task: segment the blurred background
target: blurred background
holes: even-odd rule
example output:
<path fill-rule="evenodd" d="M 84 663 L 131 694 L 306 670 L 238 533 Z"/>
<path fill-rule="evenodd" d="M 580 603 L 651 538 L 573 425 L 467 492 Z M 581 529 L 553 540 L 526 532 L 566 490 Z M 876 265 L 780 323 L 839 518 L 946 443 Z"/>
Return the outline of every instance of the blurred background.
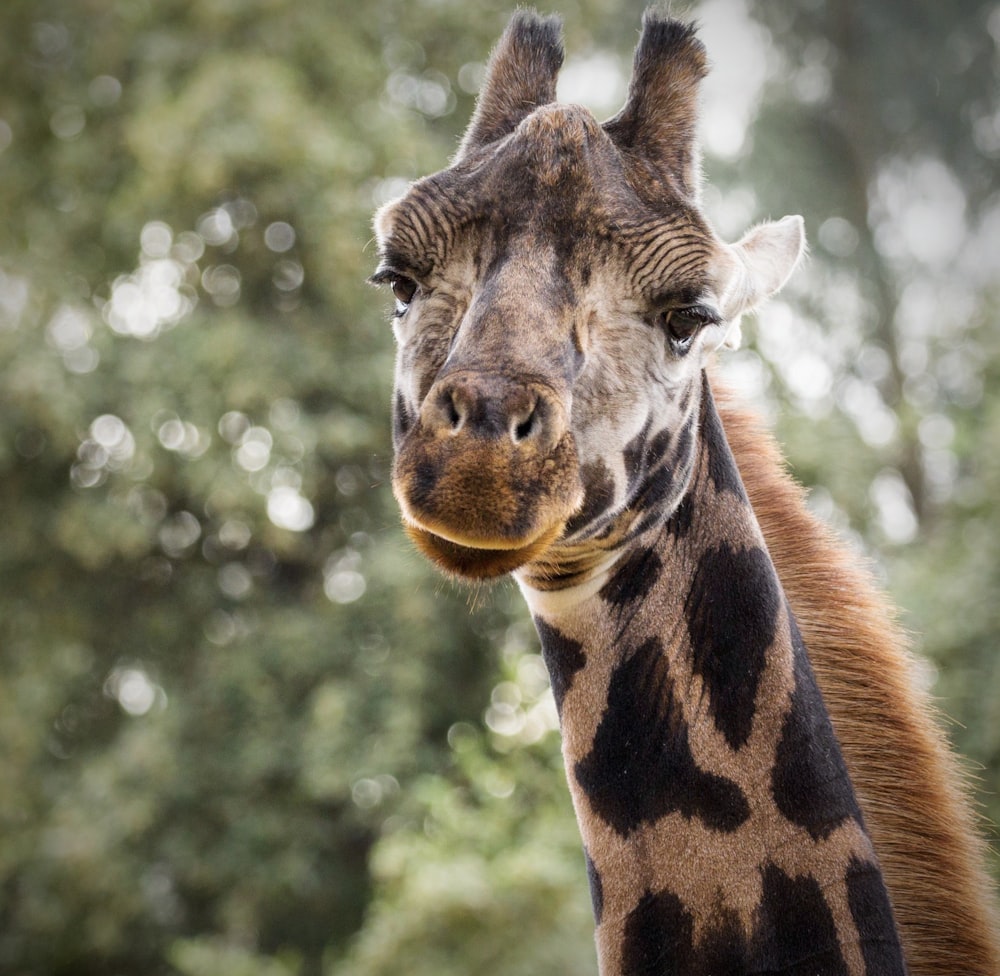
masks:
<path fill-rule="evenodd" d="M 414 178 L 444 166 L 469 115 L 488 51 L 511 11 L 494 0 L 5 0 L 0 19 L 0 973 L 22 976 L 339 976 L 596 973 L 585 869 L 561 766 L 554 711 L 531 624 L 511 584 L 468 592 L 436 578 L 403 540 L 388 483 L 392 348 L 387 299 L 363 283 L 374 267 L 370 213 Z M 711 0 L 691 5 L 715 67 L 704 88 L 705 208 L 729 240 L 761 218 L 804 213 L 813 256 L 784 293 L 744 328 L 745 348 L 725 358 L 724 373 L 775 424 L 814 506 L 870 559 L 899 604 L 955 743 L 969 758 L 984 815 L 1000 820 L 1000 328 L 1000 7 L 995 1 Z M 643 6 L 637 1 L 553 0 L 543 7 L 565 15 L 568 55 L 559 93 L 607 118 L 621 105 Z"/>

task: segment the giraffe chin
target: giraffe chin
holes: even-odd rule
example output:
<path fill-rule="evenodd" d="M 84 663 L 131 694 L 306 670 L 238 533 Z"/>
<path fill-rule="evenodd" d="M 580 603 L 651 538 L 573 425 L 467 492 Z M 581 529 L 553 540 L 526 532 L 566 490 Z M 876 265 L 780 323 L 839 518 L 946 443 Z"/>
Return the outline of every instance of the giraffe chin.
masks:
<path fill-rule="evenodd" d="M 560 524 L 546 531 L 525 545 L 511 548 L 495 548 L 465 545 L 456 543 L 410 523 L 405 523 L 405 530 L 418 549 L 440 569 L 449 575 L 470 581 L 494 579 L 514 571 L 542 555 L 561 534 L 564 527 Z"/>

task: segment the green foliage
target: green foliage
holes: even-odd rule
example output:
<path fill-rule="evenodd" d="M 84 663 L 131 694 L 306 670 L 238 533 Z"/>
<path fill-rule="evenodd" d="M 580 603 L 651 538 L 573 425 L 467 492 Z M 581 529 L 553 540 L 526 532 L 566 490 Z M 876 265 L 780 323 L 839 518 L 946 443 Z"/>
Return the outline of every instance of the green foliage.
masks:
<path fill-rule="evenodd" d="M 179 939 L 171 949 L 170 960 L 177 971 L 185 976 L 292 976 L 299 971 L 299 959 L 291 954 L 287 958 L 275 957 L 263 957 L 258 954 L 221 941 L 209 938 Z"/>
<path fill-rule="evenodd" d="M 359 927 L 370 887 L 367 854 L 401 787 L 438 761 L 449 725 L 474 717 L 489 688 L 490 658 L 458 595 L 422 596 L 441 587 L 404 547 L 387 484 L 391 346 L 380 303 L 365 293 L 368 229 L 379 180 L 428 165 L 433 141 L 418 113 L 380 109 L 383 38 L 320 5 L 170 4 L 140 11 L 133 5 L 90 3 L 75 9 L 26 3 L 5 7 L 2 116 L 11 136 L 0 161 L 3 196 L 0 459 L 7 519 L 0 556 L 5 762 L 1 969 L 22 972 L 318 970 L 326 953 Z M 375 800 L 357 789 L 368 781 L 385 787 Z"/>
<path fill-rule="evenodd" d="M 415 784 L 408 813 L 381 841 L 372 865 L 380 895 L 349 957 L 332 971 L 337 976 L 377 976 L 396 972 L 403 959 L 414 976 L 497 971 L 528 976 L 539 971 L 561 974 L 597 973 L 591 932 L 593 923 L 583 856 L 553 732 L 541 744 L 498 756 L 469 725 L 453 731 L 454 763 L 445 773 L 428 777 Z"/>
<path fill-rule="evenodd" d="M 443 166 L 469 113 L 483 58 L 509 14 L 506 4 L 381 0 L 361 6 L 305 0 L 170 0 L 162 2 L 11 0 L 0 14 L 0 498 L 0 726 L 0 971 L 24 974 L 353 974 L 481 972 L 593 972 L 587 883 L 530 624 L 510 587 L 467 595 L 438 580 L 403 540 L 388 484 L 391 345 L 383 298 L 369 291 L 371 211 L 410 179 Z M 999 139 L 995 126 L 995 12 L 968 2 L 912 17 L 906 3 L 865 9 L 859 49 L 828 28 L 814 3 L 767 9 L 772 74 L 752 136 L 740 153 L 708 158 L 720 221 L 805 209 L 815 259 L 788 301 L 761 318 L 753 347 L 731 359 L 730 370 L 780 420 L 795 466 L 824 510 L 884 552 L 886 565 L 941 676 L 937 686 L 963 748 L 980 764 L 990 809 L 1000 774 L 1000 677 L 995 660 L 1000 554 L 997 385 L 1000 360 L 988 249 Z M 599 65 L 627 65 L 642 5 L 565 1 L 570 74 L 592 80 Z M 892 194 L 911 177 L 930 194 L 959 186 L 966 237 L 936 265 L 892 236 L 902 217 Z M 925 59 L 908 53 L 946 38 L 933 99 Z M 856 68 L 869 80 L 860 97 L 880 114 L 860 131 Z M 707 26 L 730 14 L 719 0 L 701 5 Z M 819 358 L 828 367 L 819 386 L 801 381 Z M 888 34 L 905 39 L 882 58 Z"/>

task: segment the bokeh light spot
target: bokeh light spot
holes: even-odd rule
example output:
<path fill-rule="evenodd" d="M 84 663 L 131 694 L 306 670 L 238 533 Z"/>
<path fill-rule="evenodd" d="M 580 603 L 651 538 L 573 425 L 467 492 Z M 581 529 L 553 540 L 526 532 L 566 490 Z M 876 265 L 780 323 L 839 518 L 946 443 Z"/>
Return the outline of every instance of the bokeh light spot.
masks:
<path fill-rule="evenodd" d="M 239 300 L 241 287 L 241 276 L 239 271 L 235 266 L 228 264 L 207 267 L 201 276 L 202 285 L 217 306 L 224 307 L 232 306 Z"/>
<path fill-rule="evenodd" d="M 904 544 L 910 542 L 915 538 L 919 526 L 913 507 L 912 497 L 905 483 L 899 473 L 893 469 L 885 469 L 875 477 L 870 487 L 870 497 L 876 508 L 880 527 L 890 541 L 897 544 Z"/>
<path fill-rule="evenodd" d="M 77 105 L 64 105 L 57 109 L 50 118 L 50 129 L 57 138 L 64 140 L 71 140 L 80 135 L 86 125 L 86 116 L 83 110 Z"/>
<path fill-rule="evenodd" d="M 180 511 L 164 522 L 159 531 L 158 535 L 161 546 L 167 555 L 176 558 L 180 558 L 187 554 L 201 536 L 201 526 L 198 520 L 192 513 L 185 511 Z"/>
<path fill-rule="evenodd" d="M 296 488 L 289 485 L 280 485 L 269 492 L 267 503 L 267 514 L 272 523 L 281 528 L 299 532 L 308 530 L 314 524 L 315 516 L 312 504 L 298 492 Z"/>
<path fill-rule="evenodd" d="M 282 221 L 277 221 L 269 224 L 264 233 L 265 244 L 272 252 L 283 253 L 289 250 L 296 244 L 296 234 L 294 229 L 289 223 Z"/>
<path fill-rule="evenodd" d="M 229 411 L 220 418 L 218 428 L 220 434 L 229 444 L 238 444 L 250 429 L 252 424 L 249 418 L 240 411 Z"/>
<path fill-rule="evenodd" d="M 151 221 L 144 225 L 140 234 L 140 245 L 143 253 L 152 258 L 163 258 L 169 255 L 173 239 L 173 232 L 169 225 L 161 221 Z"/>
<path fill-rule="evenodd" d="M 860 241 L 860 234 L 850 222 L 843 218 L 834 216 L 827 219 L 820 226 L 818 233 L 819 242 L 827 252 L 837 257 L 846 258 L 851 256 L 857 248 Z"/>
<path fill-rule="evenodd" d="M 82 310 L 70 305 L 61 305 L 53 315 L 46 328 L 46 338 L 50 345 L 64 353 L 73 351 L 85 346 L 92 336 L 92 329 L 88 317 Z"/>
<path fill-rule="evenodd" d="M 272 278 L 275 287 L 281 291 L 288 292 L 293 291 L 301 286 L 304 280 L 304 269 L 298 261 L 288 259 L 277 262 Z"/>
<path fill-rule="evenodd" d="M 118 79 L 109 75 L 99 75 L 90 82 L 87 89 L 90 100 L 96 107 L 107 108 L 118 102 L 122 93 L 122 85 Z"/>
<path fill-rule="evenodd" d="M 331 601 L 340 604 L 348 604 L 356 601 L 363 596 L 367 588 L 366 579 L 360 571 L 361 555 L 355 550 L 348 548 L 333 554 L 327 561 L 324 567 L 324 592 Z"/>
<path fill-rule="evenodd" d="M 218 575 L 218 584 L 220 589 L 224 594 L 232 599 L 239 600 L 248 596 L 253 587 L 253 579 L 251 573 L 243 564 L 236 562 L 231 562 L 220 568 Z"/>
<path fill-rule="evenodd" d="M 216 208 L 202 215 L 199 219 L 196 226 L 197 232 L 208 245 L 220 247 L 229 243 L 236 233 L 232 218 L 227 210 L 223 208 Z"/>
<path fill-rule="evenodd" d="M 238 465 L 248 472 L 254 472 L 262 470 L 269 463 L 273 441 L 272 434 L 265 428 L 253 425 L 244 433 L 235 452 L 235 459 Z"/>
<path fill-rule="evenodd" d="M 143 339 L 153 339 L 165 328 L 175 325 L 193 309 L 196 300 L 184 281 L 184 266 L 170 258 L 146 260 L 133 274 L 119 276 L 112 285 L 111 298 L 104 304 L 104 318 L 111 329 L 120 335 Z"/>
<path fill-rule="evenodd" d="M 139 717 L 145 716 L 157 705 L 162 708 L 167 704 L 166 696 L 162 688 L 152 681 L 146 671 L 137 666 L 115 667 L 105 680 L 104 691 L 107 696 L 117 701 L 121 708 L 130 716 Z"/>
<path fill-rule="evenodd" d="M 238 519 L 227 519 L 218 530 L 219 540 L 226 548 L 239 551 L 246 548 L 251 540 L 252 534 L 250 527 L 244 522 Z"/>

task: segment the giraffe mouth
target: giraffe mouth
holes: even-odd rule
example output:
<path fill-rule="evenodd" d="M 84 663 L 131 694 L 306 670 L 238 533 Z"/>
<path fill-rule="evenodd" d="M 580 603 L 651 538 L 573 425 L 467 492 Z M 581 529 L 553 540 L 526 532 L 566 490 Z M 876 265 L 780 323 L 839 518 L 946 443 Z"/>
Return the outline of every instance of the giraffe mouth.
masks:
<path fill-rule="evenodd" d="M 491 444 L 471 438 L 459 445 L 433 438 L 411 438 L 396 455 L 393 474 L 393 490 L 402 511 L 405 530 L 419 550 L 447 574 L 472 580 L 483 580 L 505 575 L 541 557 L 562 535 L 567 522 L 583 501 L 573 438 L 565 437 L 549 455 L 517 453 L 513 446 Z"/>
<path fill-rule="evenodd" d="M 404 526 L 407 534 L 421 552 L 443 571 L 451 575 L 471 580 L 484 580 L 497 578 L 513 571 L 538 558 L 559 538 L 563 530 L 563 524 L 556 525 L 527 544 L 512 546 L 502 546 L 459 543 L 407 521 Z"/>

